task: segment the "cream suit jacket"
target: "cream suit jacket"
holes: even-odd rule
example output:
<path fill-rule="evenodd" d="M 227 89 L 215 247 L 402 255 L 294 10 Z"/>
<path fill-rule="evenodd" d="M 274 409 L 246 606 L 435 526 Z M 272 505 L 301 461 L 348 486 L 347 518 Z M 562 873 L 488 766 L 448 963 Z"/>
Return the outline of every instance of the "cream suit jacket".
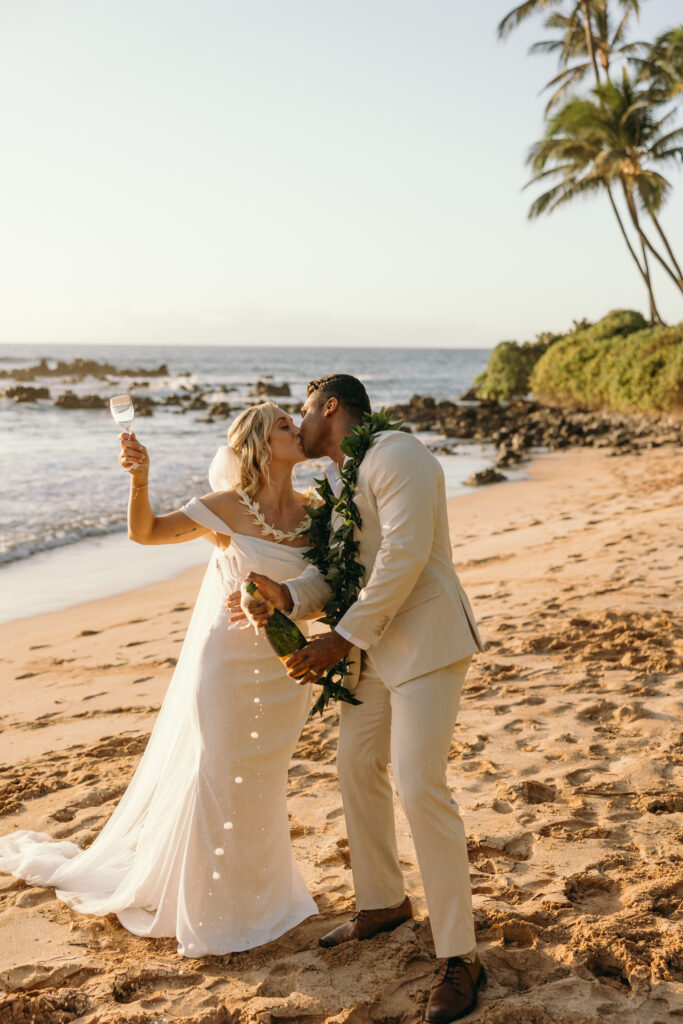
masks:
<path fill-rule="evenodd" d="M 354 536 L 359 544 L 358 560 L 364 567 L 364 586 L 338 625 L 371 652 L 378 672 L 387 685 L 397 685 L 460 660 L 483 648 L 471 607 L 451 560 L 444 473 L 437 459 L 417 438 L 398 430 L 379 433 L 359 467 L 354 498 L 363 523 Z M 312 565 L 291 584 L 297 601 L 292 617 L 305 618 L 320 610 L 332 596 L 323 575 Z M 361 665 L 357 648 L 348 656 L 355 662 L 355 677 Z M 333 515 L 332 527 L 339 525 L 339 518 Z"/>

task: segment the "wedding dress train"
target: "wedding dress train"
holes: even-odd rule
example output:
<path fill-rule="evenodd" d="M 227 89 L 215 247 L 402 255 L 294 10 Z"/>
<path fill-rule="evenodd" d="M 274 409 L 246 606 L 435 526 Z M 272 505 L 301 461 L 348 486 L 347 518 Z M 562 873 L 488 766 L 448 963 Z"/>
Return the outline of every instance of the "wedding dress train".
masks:
<path fill-rule="evenodd" d="M 228 549 L 212 553 L 175 671 L 144 754 L 126 793 L 93 844 L 84 851 L 72 842 L 55 842 L 46 834 L 21 830 L 0 839 L 0 871 L 14 874 L 30 884 L 56 886 L 57 896 L 76 911 L 100 915 L 115 913 L 126 929 L 141 936 L 176 936 L 179 954 L 191 957 L 243 950 L 271 941 L 318 911 L 292 857 L 286 797 L 287 769 L 311 703 L 310 686 L 299 686 L 287 677 L 264 636 L 251 629 L 228 630 L 222 579 L 231 590 L 250 569 L 279 581 L 297 576 L 306 564 L 303 550 L 230 531 L 197 497 L 181 509 L 195 522 L 232 538 Z"/>

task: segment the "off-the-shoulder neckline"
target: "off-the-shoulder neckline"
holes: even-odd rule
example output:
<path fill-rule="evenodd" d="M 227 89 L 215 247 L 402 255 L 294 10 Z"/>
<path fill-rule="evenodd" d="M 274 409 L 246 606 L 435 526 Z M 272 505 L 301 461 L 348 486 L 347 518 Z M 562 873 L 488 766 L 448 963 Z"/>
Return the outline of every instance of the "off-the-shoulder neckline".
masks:
<path fill-rule="evenodd" d="M 222 535 L 233 537 L 238 537 L 261 542 L 274 546 L 281 550 L 284 549 L 296 551 L 305 551 L 310 549 L 310 545 L 296 545 L 286 544 L 263 537 L 259 537 L 248 534 L 238 532 L 231 528 L 198 497 L 193 499 L 199 502 L 206 511 L 225 526 L 227 532 Z"/>

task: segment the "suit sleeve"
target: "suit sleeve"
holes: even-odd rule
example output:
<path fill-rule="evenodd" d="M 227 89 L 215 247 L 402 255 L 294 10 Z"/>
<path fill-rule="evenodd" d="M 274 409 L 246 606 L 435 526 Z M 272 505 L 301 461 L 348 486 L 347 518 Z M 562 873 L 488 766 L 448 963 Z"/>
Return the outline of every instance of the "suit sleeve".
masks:
<path fill-rule="evenodd" d="M 376 499 L 382 538 L 370 578 L 338 624 L 345 632 L 369 647 L 378 642 L 395 614 L 411 593 L 429 558 L 433 543 L 437 511 L 439 473 L 443 471 L 434 456 L 415 439 L 397 436 L 392 441 L 371 452 L 373 460 L 368 477 L 369 485 Z"/>
<path fill-rule="evenodd" d="M 319 613 L 332 598 L 332 592 L 324 577 L 315 566 L 309 565 L 300 576 L 294 579 L 284 581 L 284 585 L 288 587 L 293 601 L 293 608 L 288 615 L 294 620 L 309 618 L 313 615 Z"/>

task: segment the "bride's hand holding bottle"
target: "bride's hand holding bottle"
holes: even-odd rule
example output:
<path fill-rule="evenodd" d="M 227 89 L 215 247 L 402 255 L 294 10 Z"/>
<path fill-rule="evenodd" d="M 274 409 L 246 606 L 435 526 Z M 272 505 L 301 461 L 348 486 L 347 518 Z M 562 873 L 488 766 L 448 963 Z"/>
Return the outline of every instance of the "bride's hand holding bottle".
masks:
<path fill-rule="evenodd" d="M 237 625 L 248 621 L 244 608 L 248 606 L 250 616 L 261 628 L 265 627 L 275 608 L 287 614 L 292 608 L 292 599 L 288 588 L 260 574 L 250 572 L 245 579 L 245 583 L 250 582 L 254 583 L 260 592 L 256 595 L 252 596 L 245 595 L 241 589 L 233 592 L 226 598 L 226 610 L 232 624 Z"/>

